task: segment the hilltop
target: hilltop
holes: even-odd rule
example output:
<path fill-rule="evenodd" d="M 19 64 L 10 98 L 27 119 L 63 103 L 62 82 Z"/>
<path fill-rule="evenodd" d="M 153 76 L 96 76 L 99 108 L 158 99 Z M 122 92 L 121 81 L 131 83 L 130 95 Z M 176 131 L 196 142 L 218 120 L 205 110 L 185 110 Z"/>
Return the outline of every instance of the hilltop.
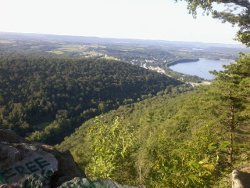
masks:
<path fill-rule="evenodd" d="M 2 128 L 8 128 L 29 139 L 52 144 L 60 143 L 61 140 L 72 132 L 85 121 L 97 115 L 108 111 L 114 109 L 123 104 L 128 104 L 155 95 L 160 91 L 170 87 L 174 87 L 182 84 L 181 82 L 161 74 L 119 61 L 103 59 L 99 59 L 83 58 L 79 59 L 57 58 L 49 58 L 41 56 L 25 56 L 13 54 L 11 57 L 6 55 L 0 59 L 0 123 Z"/>

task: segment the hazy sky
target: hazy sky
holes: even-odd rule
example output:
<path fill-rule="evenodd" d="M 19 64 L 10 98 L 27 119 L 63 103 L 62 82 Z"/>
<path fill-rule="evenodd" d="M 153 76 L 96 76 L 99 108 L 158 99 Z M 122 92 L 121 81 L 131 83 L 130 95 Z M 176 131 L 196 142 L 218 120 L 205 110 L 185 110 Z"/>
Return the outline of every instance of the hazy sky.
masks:
<path fill-rule="evenodd" d="M 32 33 L 64 34 L 69 35 L 96 36 L 102 37 L 123 38 L 154 39 L 158 39 L 176 41 L 194 41 L 220 43 L 236 43 L 233 39 L 237 30 L 228 24 L 224 24 L 219 21 L 206 16 L 199 15 L 197 19 L 193 19 L 192 15 L 189 15 L 184 2 L 174 3 L 174 0 L 0 0 L 0 31 Z"/>

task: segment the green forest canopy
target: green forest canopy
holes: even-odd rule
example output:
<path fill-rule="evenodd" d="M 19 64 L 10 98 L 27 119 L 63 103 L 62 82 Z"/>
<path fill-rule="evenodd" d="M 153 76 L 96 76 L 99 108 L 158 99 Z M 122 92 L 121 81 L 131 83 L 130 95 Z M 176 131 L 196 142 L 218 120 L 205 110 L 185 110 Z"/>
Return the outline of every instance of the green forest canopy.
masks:
<path fill-rule="evenodd" d="M 52 144 L 59 143 L 67 135 L 89 118 L 115 108 L 122 104 L 127 104 L 155 94 L 160 91 L 170 87 L 182 84 L 181 82 L 160 74 L 126 63 L 112 60 L 98 59 L 82 59 L 54 58 L 36 57 L 17 55 L 5 56 L 0 59 L 0 127 L 14 130 L 22 136 L 30 137 L 29 139 Z"/>
<path fill-rule="evenodd" d="M 224 72 L 217 73 L 217 77 L 213 84 L 187 93 L 177 95 L 170 91 L 167 95 L 162 93 L 155 97 L 133 104 L 125 106 L 90 120 L 85 123 L 57 147 L 62 150 L 69 149 L 78 164 L 91 177 L 111 178 L 119 182 L 134 185 L 146 185 L 146 187 L 221 187 L 230 187 L 230 180 L 227 175 L 233 169 L 240 165 L 249 164 L 250 160 L 249 154 L 250 108 L 250 55 L 242 55 L 241 59 L 235 64 L 228 66 Z M 234 115 L 234 122 L 230 121 Z M 233 134 L 233 143 L 230 141 Z M 234 110 L 232 115 L 232 106 Z M 230 152 L 233 147 L 233 153 Z"/>
<path fill-rule="evenodd" d="M 91 120 L 82 125 L 71 137 L 66 138 L 64 142 L 57 147 L 60 149 L 70 149 L 75 159 L 82 168 L 86 169 L 87 174 L 93 177 L 99 177 L 112 178 L 121 182 L 137 185 L 145 185 L 149 187 L 230 187 L 230 182 L 227 176 L 232 169 L 250 162 L 249 153 L 250 93 L 250 55 L 242 55 L 236 63 L 226 67 L 225 71 L 215 72 L 216 78 L 211 85 L 179 96 L 168 95 L 158 96 L 130 106 L 121 107 L 117 110 Z M 238 25 L 240 29 L 237 35 L 239 41 L 248 46 L 250 41 L 249 32 L 249 16 L 250 2 L 246 0 L 239 1 L 235 0 L 230 1 L 186 0 L 189 4 L 188 9 L 195 15 L 197 8 L 201 7 L 207 12 L 212 12 L 214 17 Z M 215 2 L 233 6 L 229 6 L 229 12 L 218 12 L 212 8 Z M 236 14 L 232 11 L 235 7 L 242 11 Z"/>
<path fill-rule="evenodd" d="M 250 117 L 250 54 L 242 56 L 236 63 L 226 67 L 225 71 L 215 73 L 217 77 L 210 86 L 203 87 L 196 90 L 179 95 L 183 91 L 183 87 L 170 87 L 182 84 L 181 83 L 165 76 L 140 68 L 116 61 L 86 59 L 78 60 L 47 58 L 35 58 L 18 56 L 14 58 L 2 57 L 0 64 L 0 125 L 4 128 L 11 128 L 29 139 L 51 143 L 58 143 L 84 121 L 90 119 L 57 147 L 62 150 L 70 149 L 75 159 L 82 169 L 91 177 L 111 178 L 117 181 L 133 185 L 145 185 L 149 187 L 228 187 L 230 183 L 227 176 L 232 169 L 250 163 L 249 145 Z M 249 47 L 249 0 L 243 0 L 216 0 L 186 0 L 189 4 L 189 9 L 193 15 L 199 6 L 215 17 L 239 26 L 238 40 Z M 212 7 L 215 2 L 234 7 L 239 7 L 240 13 L 222 11 L 218 12 Z M 130 104 L 92 119 L 90 118 L 117 107 L 123 104 Z M 143 99 L 146 99 L 134 104 L 130 103 Z M 158 91 L 158 97 L 152 97 Z"/>

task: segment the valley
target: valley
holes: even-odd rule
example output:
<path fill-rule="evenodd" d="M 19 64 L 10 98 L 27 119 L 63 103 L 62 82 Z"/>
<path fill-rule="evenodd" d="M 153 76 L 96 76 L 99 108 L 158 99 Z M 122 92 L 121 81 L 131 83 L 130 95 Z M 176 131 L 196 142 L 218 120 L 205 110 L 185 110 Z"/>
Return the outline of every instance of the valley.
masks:
<path fill-rule="evenodd" d="M 250 0 L 245 0 L 110 0 L 52 0 L 0 0 L 0 188 L 230 188 L 250 188 Z"/>
<path fill-rule="evenodd" d="M 178 42 L 158 41 L 126 39 L 109 39 L 93 37 L 67 36 L 29 34 L 7 33 L 0 33 L 0 37 L 1 41 L 5 41 L 0 47 L 0 53 L 10 54 L 15 50 L 24 54 L 42 54 L 50 57 L 57 56 L 55 57 L 90 58 L 101 58 L 124 61 L 134 65 L 153 70 L 160 73 L 167 75 L 182 81 L 193 82 L 200 82 L 204 80 L 200 77 L 188 75 L 173 71 L 168 67 L 178 62 L 199 59 L 199 58 L 216 59 L 214 60 L 225 59 L 231 61 L 237 59 L 239 52 L 245 53 L 250 52 L 250 50 L 240 45 L 233 45 L 213 44 L 185 42 Z"/>
<path fill-rule="evenodd" d="M 226 187 L 230 186 L 227 176 L 233 168 L 249 164 L 249 128 L 250 119 L 249 82 L 250 64 L 249 49 L 240 46 L 215 44 L 119 39 L 29 34 L 0 33 L 0 129 L 10 129 L 31 142 L 39 142 L 52 145 L 62 152 L 69 150 L 80 169 L 91 179 L 100 178 L 111 179 L 119 183 L 136 186 L 157 187 Z M 196 75 L 178 70 L 173 71 L 173 66 L 181 66 L 183 70 L 202 70 L 200 74 Z M 203 67 L 223 71 L 215 72 L 212 78 Z M 220 65 L 229 61 L 236 61 L 222 70 Z M 239 55 L 239 51 L 247 53 Z"/>

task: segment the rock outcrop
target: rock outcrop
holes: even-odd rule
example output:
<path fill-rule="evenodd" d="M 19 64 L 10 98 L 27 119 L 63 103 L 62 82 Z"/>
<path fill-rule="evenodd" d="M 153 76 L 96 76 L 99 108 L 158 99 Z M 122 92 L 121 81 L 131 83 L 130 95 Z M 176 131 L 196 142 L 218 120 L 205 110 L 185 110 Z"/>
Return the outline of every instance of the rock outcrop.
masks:
<path fill-rule="evenodd" d="M 64 183 L 59 187 L 57 188 L 69 188 L 73 187 L 80 188 L 134 188 L 130 186 L 126 186 L 118 184 L 118 183 L 111 180 L 99 179 L 97 179 L 93 181 L 91 181 L 86 178 L 75 178 L 72 180 Z"/>
<path fill-rule="evenodd" d="M 0 188 L 43 188 L 56 187 L 60 188 L 75 187 L 83 188 L 88 187 L 92 187 L 99 188 L 103 187 L 110 188 L 129 188 L 126 186 L 122 186 L 115 182 L 110 180 L 103 180 L 99 179 L 94 181 L 87 179 L 84 173 L 78 168 L 69 152 L 59 152 L 50 146 L 37 143 L 32 143 L 21 138 L 11 131 L 0 129 Z"/>
<path fill-rule="evenodd" d="M 40 186 L 31 186 L 34 187 L 56 187 L 62 184 L 63 182 L 68 181 L 75 177 L 83 178 L 87 176 L 78 168 L 69 152 L 65 152 L 63 153 L 59 152 L 50 146 L 37 143 L 31 143 L 21 138 L 11 131 L 5 130 L 0 129 L 0 184 L 8 186 L 17 187 L 27 187 L 26 183 L 27 184 L 32 181 L 34 183 L 40 183 Z"/>
<path fill-rule="evenodd" d="M 239 170 L 233 170 L 232 175 L 232 188 L 250 188 L 250 167 L 247 167 L 243 168 Z"/>

